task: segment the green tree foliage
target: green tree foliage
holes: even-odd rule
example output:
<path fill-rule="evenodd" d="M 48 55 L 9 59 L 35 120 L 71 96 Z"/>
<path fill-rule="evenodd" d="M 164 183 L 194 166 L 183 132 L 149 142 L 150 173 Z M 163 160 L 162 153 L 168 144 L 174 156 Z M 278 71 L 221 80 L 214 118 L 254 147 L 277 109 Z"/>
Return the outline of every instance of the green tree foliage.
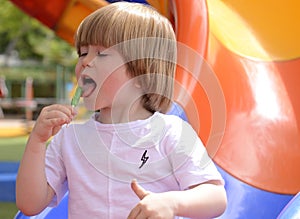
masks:
<path fill-rule="evenodd" d="M 54 66 L 59 65 L 67 67 L 73 67 L 77 57 L 74 48 L 66 42 L 57 37 L 54 32 L 43 25 L 38 21 L 30 17 L 24 13 L 9 1 L 7 0 L 0 0 L 0 50 L 0 54 L 4 54 L 9 57 L 12 53 L 16 51 L 20 59 L 29 59 L 38 61 L 45 66 Z"/>

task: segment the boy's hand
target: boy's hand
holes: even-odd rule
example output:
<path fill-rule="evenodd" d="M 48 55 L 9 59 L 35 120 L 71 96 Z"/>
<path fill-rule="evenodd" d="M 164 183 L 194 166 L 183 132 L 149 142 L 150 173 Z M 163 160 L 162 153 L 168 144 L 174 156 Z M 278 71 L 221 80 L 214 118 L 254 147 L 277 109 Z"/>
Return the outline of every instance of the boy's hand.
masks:
<path fill-rule="evenodd" d="M 55 104 L 43 108 L 38 118 L 32 131 L 31 135 L 41 142 L 46 142 L 50 137 L 54 135 L 61 129 L 62 125 L 67 124 L 71 122 L 76 113 L 73 111 L 71 106 L 62 105 L 56 104 Z"/>
<path fill-rule="evenodd" d="M 139 198 L 141 200 L 131 211 L 128 217 L 128 219 L 144 219 L 148 218 L 155 219 L 173 219 L 175 215 L 174 214 L 175 205 L 169 194 L 167 193 L 152 193 L 147 191 L 136 182 L 136 180 L 132 180 L 131 187 L 134 192 Z"/>

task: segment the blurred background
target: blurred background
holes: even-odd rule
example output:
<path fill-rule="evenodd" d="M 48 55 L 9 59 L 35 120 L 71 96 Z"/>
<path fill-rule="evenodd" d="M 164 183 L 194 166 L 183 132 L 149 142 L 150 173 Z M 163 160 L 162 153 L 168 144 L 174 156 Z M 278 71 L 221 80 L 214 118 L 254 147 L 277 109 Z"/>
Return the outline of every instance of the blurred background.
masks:
<path fill-rule="evenodd" d="M 72 87 L 73 73 L 74 66 L 77 56 L 73 47 L 56 36 L 51 30 L 32 18 L 22 12 L 10 2 L 6 0 L 0 0 L 1 5 L 0 12 L 0 59 L 1 97 L 2 118 L 16 118 L 25 119 L 26 107 L 31 109 L 33 112 L 32 118 L 35 118 L 42 105 L 57 101 L 64 102 L 68 97 L 68 92 Z"/>
<path fill-rule="evenodd" d="M 54 32 L 47 28 L 36 20 L 25 14 L 8 0 L 0 0 L 0 98 L 0 162 L 7 165 L 1 165 L 0 170 L 3 178 L 0 183 L 0 219 L 10 219 L 16 214 L 17 210 L 12 197 L 7 194 L 12 189 L 9 183 L 14 176 L 19 161 L 22 155 L 27 137 L 34 122 L 42 107 L 55 102 L 65 103 L 69 102 L 75 80 L 73 72 L 77 56 L 75 49 L 71 45 L 57 37 Z"/>

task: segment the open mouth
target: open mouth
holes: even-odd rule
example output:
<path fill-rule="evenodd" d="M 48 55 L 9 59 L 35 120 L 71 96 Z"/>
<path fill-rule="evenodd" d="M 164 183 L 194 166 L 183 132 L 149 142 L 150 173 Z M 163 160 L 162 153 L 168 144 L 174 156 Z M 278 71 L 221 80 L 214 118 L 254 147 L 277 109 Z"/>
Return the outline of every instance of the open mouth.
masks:
<path fill-rule="evenodd" d="M 82 88 L 83 90 L 82 97 L 88 97 L 92 94 L 95 89 L 97 85 L 95 81 L 91 78 L 87 76 L 82 76 L 82 81 L 83 83 Z"/>

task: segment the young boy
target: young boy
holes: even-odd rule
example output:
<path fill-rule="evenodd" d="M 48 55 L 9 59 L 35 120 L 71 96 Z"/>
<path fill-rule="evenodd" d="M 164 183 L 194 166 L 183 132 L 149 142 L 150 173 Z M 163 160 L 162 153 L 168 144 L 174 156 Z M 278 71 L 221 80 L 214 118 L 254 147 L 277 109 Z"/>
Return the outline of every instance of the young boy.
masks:
<path fill-rule="evenodd" d="M 44 108 L 41 113 L 29 138 L 19 170 L 16 190 L 18 206 L 23 213 L 30 215 L 36 215 L 49 205 L 56 205 L 69 190 L 69 218 L 162 218 L 166 219 L 180 216 L 198 218 L 211 218 L 222 214 L 226 206 L 226 196 L 222 179 L 197 135 L 190 125 L 173 115 L 165 115 L 172 102 L 173 87 L 176 64 L 176 38 L 171 25 L 168 20 L 149 7 L 141 4 L 120 2 L 111 4 L 96 11 L 87 17 L 79 26 L 76 36 L 76 47 L 79 55 L 79 59 L 75 69 L 79 87 L 83 90 L 82 95 L 86 108 L 96 112 L 85 124 L 69 124 L 76 113 L 71 106 L 53 105 Z M 55 136 L 47 148 L 46 143 L 51 136 Z"/>

